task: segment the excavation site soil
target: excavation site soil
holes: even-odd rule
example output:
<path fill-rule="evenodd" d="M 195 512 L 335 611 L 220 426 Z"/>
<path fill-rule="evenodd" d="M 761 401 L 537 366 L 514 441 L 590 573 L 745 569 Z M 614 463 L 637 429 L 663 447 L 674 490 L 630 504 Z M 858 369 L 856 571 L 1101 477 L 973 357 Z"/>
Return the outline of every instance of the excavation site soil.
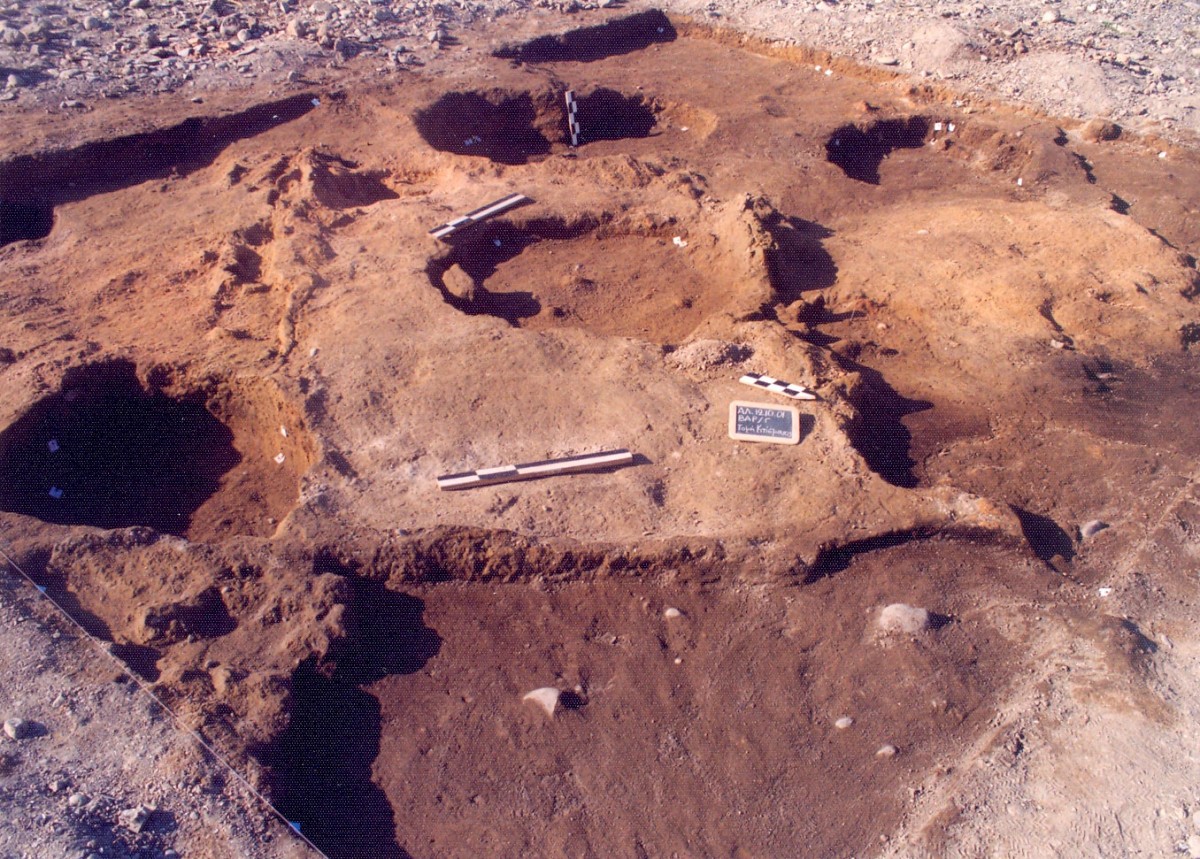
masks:
<path fill-rule="evenodd" d="M 649 11 L 515 22 L 461 35 L 456 63 L 384 77 L 356 67 L 273 90 L 110 102 L 71 119 L 29 113 L 14 121 L 0 170 L 0 536 L 24 570 L 246 776 L 328 857 L 574 856 L 1165 855 L 1186 844 L 1200 799 L 1197 561 L 1199 549 L 1200 150 L 1094 122 L 1054 119 Z M 632 463 L 579 473 L 443 492 L 438 476 L 626 448 Z M 732 400 L 800 410 L 798 445 L 737 442 L 727 433 Z M 816 399 L 792 400 L 738 382 L 752 372 L 806 387 Z M 456 219 L 515 193 L 517 204 L 476 223 Z M 274 844 L 302 844 L 274 821 Z"/>

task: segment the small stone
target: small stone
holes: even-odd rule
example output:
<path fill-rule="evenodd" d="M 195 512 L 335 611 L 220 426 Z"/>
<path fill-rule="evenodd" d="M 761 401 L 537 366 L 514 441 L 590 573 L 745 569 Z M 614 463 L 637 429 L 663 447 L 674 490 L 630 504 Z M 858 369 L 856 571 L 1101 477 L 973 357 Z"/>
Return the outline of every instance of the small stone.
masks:
<path fill-rule="evenodd" d="M 101 19 L 89 14 L 83 18 L 81 22 L 84 30 L 91 31 L 100 29 L 102 25 Z"/>
<path fill-rule="evenodd" d="M 1041 20 L 1043 23 L 1050 24 L 1056 23 L 1061 20 L 1061 16 L 1058 10 L 1051 7 L 1042 13 Z"/>
<path fill-rule="evenodd" d="M 894 757 L 897 753 L 897 749 L 892 745 L 888 744 L 880 747 L 875 754 L 876 757 L 881 758 L 889 758 Z"/>
<path fill-rule="evenodd" d="M 6 81 L 6 89 L 11 90 L 17 89 L 21 87 L 23 83 L 20 77 L 15 74 L 8 74 Z"/>
<path fill-rule="evenodd" d="M 671 619 L 679 618 L 683 613 L 678 609 L 673 607 L 669 607 L 664 610 L 664 618 Z"/>
<path fill-rule="evenodd" d="M 28 737 L 31 735 L 33 726 L 26 720 L 14 717 L 5 721 L 3 727 L 4 732 L 10 739 L 19 741 Z"/>
<path fill-rule="evenodd" d="M 293 18 L 288 23 L 286 29 L 287 35 L 292 38 L 303 38 L 309 31 L 307 23 L 301 19 L 297 18 Z"/>
<path fill-rule="evenodd" d="M 891 604 L 884 608 L 879 615 L 878 624 L 879 630 L 886 634 L 898 633 L 909 634 L 919 633 L 927 629 L 929 625 L 929 613 L 926 609 L 915 607 L 905 604 Z"/>
<path fill-rule="evenodd" d="M 145 9 L 149 8 L 150 4 L 149 0 L 130 0 L 128 7 L 131 9 Z"/>
<path fill-rule="evenodd" d="M 1080 532 L 1083 539 L 1089 539 L 1109 527 L 1108 524 L 1100 520 L 1091 520 L 1080 526 Z"/>
<path fill-rule="evenodd" d="M 244 28 L 237 31 L 235 38 L 240 42 L 244 44 L 252 39 L 253 35 L 251 30 L 247 28 Z"/>
<path fill-rule="evenodd" d="M 1097 3 L 1091 3 L 1086 6 L 1086 11 L 1089 13 L 1095 13 L 1099 7 Z"/>
<path fill-rule="evenodd" d="M 1192 834 L 1194 835 L 1189 836 L 1186 843 L 1189 856 L 1193 859 L 1200 859 L 1200 835 Z"/>
<path fill-rule="evenodd" d="M 835 728 L 840 730 L 844 730 L 852 726 L 854 722 L 853 718 L 847 716 L 843 716 L 836 720 L 834 724 Z"/>
<path fill-rule="evenodd" d="M 75 808 L 79 808 L 87 804 L 88 798 L 84 793 L 72 793 L 68 799 L 68 806 Z"/>
<path fill-rule="evenodd" d="M 1114 123 L 1100 119 L 1091 119 L 1080 128 L 1080 137 L 1086 141 L 1094 142 L 1115 140 L 1121 136 L 1121 128 Z"/>
<path fill-rule="evenodd" d="M 430 31 L 427 37 L 429 42 L 435 44 L 440 43 L 446 40 L 447 35 L 445 30 L 441 28 Z"/>
<path fill-rule="evenodd" d="M 886 66 L 895 66 L 899 64 L 899 59 L 893 56 L 887 55 L 876 56 L 875 60 L 878 64 Z"/>
<path fill-rule="evenodd" d="M 553 718 L 561 693 L 557 688 L 551 687 L 541 687 L 525 694 L 522 698 L 523 701 L 531 702 L 542 708 L 548 717 Z"/>
<path fill-rule="evenodd" d="M 126 809 L 118 812 L 118 822 L 127 829 L 135 833 L 140 833 L 145 829 L 156 810 L 155 806 L 140 805 L 135 808 Z"/>

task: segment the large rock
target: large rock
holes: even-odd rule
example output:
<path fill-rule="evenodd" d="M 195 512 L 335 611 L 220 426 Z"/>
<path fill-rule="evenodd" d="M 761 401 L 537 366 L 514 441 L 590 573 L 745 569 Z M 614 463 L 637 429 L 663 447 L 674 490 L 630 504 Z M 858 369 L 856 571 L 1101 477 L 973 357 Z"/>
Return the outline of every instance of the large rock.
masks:
<path fill-rule="evenodd" d="M 916 607 L 901 603 L 887 605 L 881 612 L 878 621 L 878 628 L 884 635 L 899 634 L 916 634 L 928 629 L 930 622 L 930 613 L 925 609 Z"/>

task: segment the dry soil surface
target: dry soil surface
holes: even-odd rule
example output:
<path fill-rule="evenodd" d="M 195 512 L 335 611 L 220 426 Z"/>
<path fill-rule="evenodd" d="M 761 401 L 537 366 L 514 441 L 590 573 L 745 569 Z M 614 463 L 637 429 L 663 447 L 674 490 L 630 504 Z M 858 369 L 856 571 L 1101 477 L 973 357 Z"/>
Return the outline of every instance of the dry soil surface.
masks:
<path fill-rule="evenodd" d="M 0 788 L 13 802 L 0 842 L 11 855 L 436 857 L 449 856 L 1200 855 L 1197 452 L 1200 155 L 1187 123 L 1185 72 L 1157 77 L 1178 116 L 1143 126 L 1094 119 L 1096 104 L 1061 117 L 987 96 L 978 58 L 961 84 L 832 55 L 779 22 L 851 14 L 849 5 L 790 19 L 762 4 L 671 14 L 639 5 L 462 12 L 379 4 L 355 37 L 356 5 L 292 11 L 305 25 L 273 32 L 277 13 L 212 5 L 188 18 L 242 24 L 212 50 L 247 57 L 247 73 L 191 53 L 157 58 L 172 75 L 132 74 L 118 98 L 101 97 L 117 48 L 92 71 L 11 88 L 0 177 L 0 547 L 5 553 L 3 718 L 19 718 L 1 747 Z M 445 492 L 442 474 L 627 448 L 633 462 L 603 471 Z M 799 408 L 798 445 L 734 442 L 726 430 L 732 400 Z M 122 20 L 187 12 L 137 0 L 83 31 L 120 42 Z M 443 27 L 405 52 L 365 37 L 411 16 L 412 28 Z M 429 231 L 511 193 L 521 204 L 438 239 Z M 792 400 L 738 383 L 749 372 L 807 387 L 816 399 Z M 258 70 L 268 36 L 308 54 Z M 0 43 L 29 46 L 62 44 L 22 28 L 0 30 Z M 901 37 L 892 6 L 866 9 L 861 20 Z M 566 92 L 574 92 L 581 139 L 572 146 Z M 1035 37 L 1010 59 L 1050 54 Z M 552 713 L 523 696 L 549 688 Z M 330 26 L 309 45 L 308 15 Z"/>

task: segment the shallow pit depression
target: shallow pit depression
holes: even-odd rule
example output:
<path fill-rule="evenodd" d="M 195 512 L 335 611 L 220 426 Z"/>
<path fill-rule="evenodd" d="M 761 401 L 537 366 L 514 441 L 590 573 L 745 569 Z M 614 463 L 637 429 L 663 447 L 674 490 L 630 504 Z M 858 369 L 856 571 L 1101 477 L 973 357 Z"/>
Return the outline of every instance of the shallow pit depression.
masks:
<path fill-rule="evenodd" d="M 556 151 L 564 151 L 571 142 L 564 87 L 556 87 L 537 91 L 515 91 L 499 88 L 484 90 L 449 92 L 413 114 L 413 121 L 423 140 L 437 151 L 485 158 L 499 164 L 516 165 L 539 161 Z M 645 138 L 652 133 L 664 108 L 658 101 L 642 93 L 625 94 L 610 88 L 601 87 L 590 90 L 576 90 L 574 94 L 580 131 L 579 146 L 586 145 L 589 141 Z"/>
<path fill-rule="evenodd" d="M 427 264 L 429 280 L 450 306 L 469 315 L 493 315 L 515 326 L 536 329 L 575 327 L 605 335 L 629 336 L 668 344 L 682 340 L 708 316 L 726 305 L 736 290 L 736 281 L 722 277 L 727 252 L 716 237 L 707 232 L 693 241 L 682 225 L 609 221 L 591 216 L 572 220 L 545 218 L 524 222 L 496 221 L 471 229 L 455 241 L 449 252 Z"/>
<path fill-rule="evenodd" d="M 0 509 L 58 524 L 118 528 L 138 525 L 194 539 L 211 539 L 240 534 L 268 535 L 296 503 L 300 477 L 313 460 L 312 441 L 278 396 L 259 381 L 240 386 L 213 381 L 171 393 L 140 378 L 133 362 L 118 360 L 76 367 L 64 374 L 60 390 L 38 401 L 0 434 Z"/>

